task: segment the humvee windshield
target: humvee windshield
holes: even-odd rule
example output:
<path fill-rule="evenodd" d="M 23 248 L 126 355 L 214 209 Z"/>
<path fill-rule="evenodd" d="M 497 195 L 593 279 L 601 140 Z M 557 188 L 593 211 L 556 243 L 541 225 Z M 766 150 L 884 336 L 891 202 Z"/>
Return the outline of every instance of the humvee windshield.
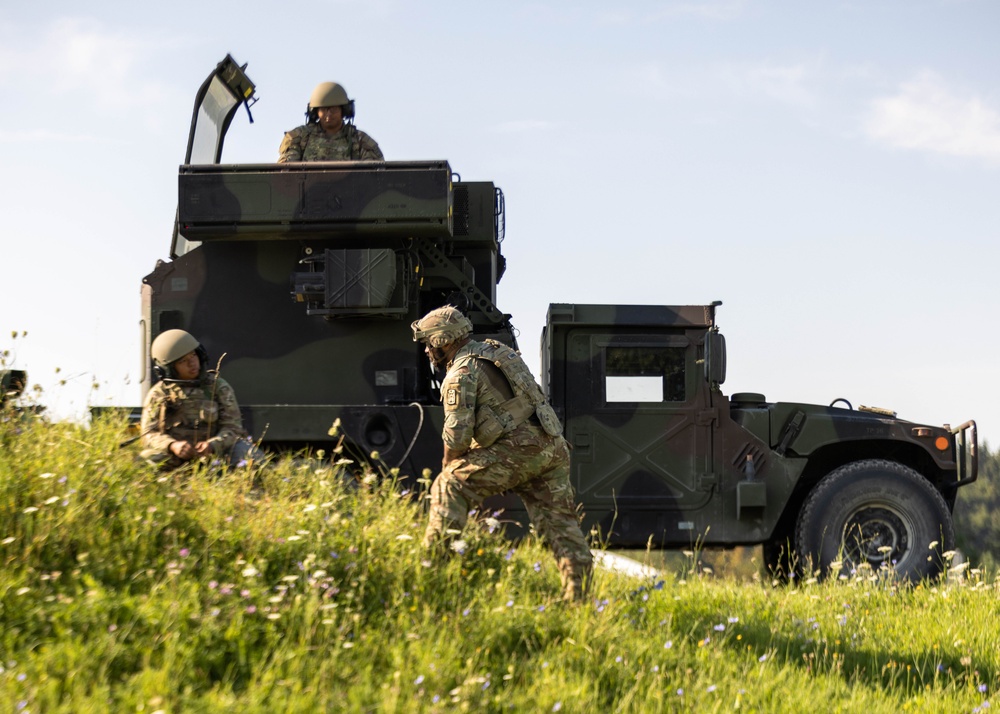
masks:
<path fill-rule="evenodd" d="M 254 92 L 255 86 L 231 56 L 227 55 L 203 83 L 196 97 L 184 164 L 216 164 L 220 161 L 225 135 L 239 105 L 244 103 L 248 109 L 255 101 Z M 176 258 L 197 247 L 200 243 L 187 240 L 180 236 L 176 222 L 171 249 L 171 257 Z"/>

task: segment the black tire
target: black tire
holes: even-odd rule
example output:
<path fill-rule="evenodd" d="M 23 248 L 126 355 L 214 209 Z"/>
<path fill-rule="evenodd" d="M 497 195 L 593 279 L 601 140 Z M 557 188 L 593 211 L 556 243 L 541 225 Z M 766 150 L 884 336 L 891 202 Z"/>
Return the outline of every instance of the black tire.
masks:
<path fill-rule="evenodd" d="M 796 547 L 800 561 L 807 572 L 822 578 L 831 574 L 831 565 L 839 561 L 842 567 L 833 576 L 850 575 L 866 562 L 876 573 L 887 565 L 899 578 L 914 582 L 938 576 L 946 565 L 942 554 L 954 548 L 954 532 L 951 514 L 941 494 L 924 478 L 911 468 L 885 460 L 863 460 L 837 468 L 821 480 L 807 498 L 798 518 L 796 529 Z"/>

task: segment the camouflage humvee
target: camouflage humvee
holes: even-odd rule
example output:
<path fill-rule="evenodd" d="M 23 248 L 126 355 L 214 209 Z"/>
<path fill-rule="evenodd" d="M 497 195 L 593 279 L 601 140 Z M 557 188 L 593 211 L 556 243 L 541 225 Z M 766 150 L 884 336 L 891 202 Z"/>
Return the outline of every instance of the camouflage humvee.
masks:
<path fill-rule="evenodd" d="M 496 306 L 496 287 L 503 273 L 504 197 L 492 183 L 458 181 L 446 161 L 220 165 L 223 138 L 236 110 L 254 101 L 254 84 L 228 55 L 198 91 L 185 163 L 180 167 L 178 213 L 169 261 L 161 261 L 143 281 L 144 391 L 152 384 L 148 345 L 166 328 L 192 331 L 214 357 L 236 391 L 248 430 L 269 449 L 328 448 L 337 439 L 328 432 L 335 419 L 358 460 L 377 452 L 381 462 L 411 476 L 440 463 L 442 415 L 436 383 L 419 345 L 412 342 L 409 323 L 435 307 L 451 303 L 471 317 L 477 339 L 491 337 L 517 348 L 510 317 Z M 542 383 L 573 447 L 573 482 L 586 513 L 585 527 L 596 527 L 609 544 L 663 547 L 764 545 L 767 563 L 789 569 L 797 558 L 826 573 L 829 565 L 887 567 L 912 580 L 940 572 L 954 539 L 951 515 L 959 487 L 977 479 L 976 425 L 970 421 L 956 428 L 909 423 L 881 410 L 768 402 L 758 393 L 722 394 L 726 365 L 725 342 L 715 323 L 716 304 L 702 306 L 550 305 L 542 342 Z M 502 498 L 493 503 L 521 522 L 519 501 Z"/>

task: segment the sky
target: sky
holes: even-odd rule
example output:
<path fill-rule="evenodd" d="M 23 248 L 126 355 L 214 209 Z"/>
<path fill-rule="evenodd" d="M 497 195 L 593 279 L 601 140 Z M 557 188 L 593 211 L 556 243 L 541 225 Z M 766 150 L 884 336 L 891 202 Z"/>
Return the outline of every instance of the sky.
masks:
<path fill-rule="evenodd" d="M 42 389 L 38 398 L 56 418 L 82 418 L 89 405 L 139 405 L 140 283 L 160 259 L 167 260 L 177 197 L 177 167 L 183 160 L 195 92 L 218 61 L 231 52 L 258 87 L 252 125 L 241 110 L 227 136 L 223 163 L 272 162 L 284 132 L 300 124 L 314 85 L 338 80 L 357 103 L 357 126 L 377 139 L 388 160 L 446 159 L 463 180 L 494 182 L 505 191 L 507 272 L 498 288 L 498 307 L 511 314 L 529 365 L 537 371 L 539 337 L 549 302 L 680 305 L 724 301 L 716 316 L 729 348 L 725 393 L 760 392 L 769 400 L 825 404 L 837 399 L 895 410 L 903 419 L 940 425 L 977 419 L 981 440 L 1000 440 L 1000 198 L 1000 4 L 992 0 L 704 0 L 596 2 L 329 0 L 295 7 L 260 3 L 51 2 L 0 5 L 0 266 L 0 352 Z"/>

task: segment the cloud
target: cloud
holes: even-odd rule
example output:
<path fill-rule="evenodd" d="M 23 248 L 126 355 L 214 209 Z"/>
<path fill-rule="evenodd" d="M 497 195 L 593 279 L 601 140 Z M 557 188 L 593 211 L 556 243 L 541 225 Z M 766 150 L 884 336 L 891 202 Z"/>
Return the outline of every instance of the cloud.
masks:
<path fill-rule="evenodd" d="M 817 69 L 804 62 L 788 64 L 776 64 L 768 62 L 746 67 L 727 67 L 721 73 L 737 94 L 761 97 L 802 108 L 812 108 L 820 101 L 815 89 L 820 73 Z"/>
<path fill-rule="evenodd" d="M 73 143 L 106 144 L 115 143 L 107 138 L 84 134 L 72 134 L 41 129 L 21 130 L 9 131 L 0 129 L 0 143 Z"/>
<path fill-rule="evenodd" d="M 964 157 L 980 157 L 1000 164 L 1000 111 L 976 95 L 960 96 L 947 85 L 941 76 L 933 72 L 924 71 L 902 84 L 896 94 L 874 100 L 865 123 L 865 131 L 871 139 L 894 148 L 922 151 Z"/>
<path fill-rule="evenodd" d="M 142 64 L 170 44 L 169 40 L 157 41 L 122 30 L 110 29 L 100 22 L 90 19 L 63 17 L 54 20 L 38 30 L 8 25 L 2 28 L 3 49 L 0 53 L 0 83 L 30 92 L 42 101 L 79 101 L 81 97 L 102 108 L 117 108 L 155 101 L 160 92 L 156 86 L 142 75 Z"/>
<path fill-rule="evenodd" d="M 687 0 L 679 2 L 668 2 L 655 14 L 656 18 L 679 16 L 687 16 L 716 21 L 731 21 L 740 16 L 746 4 L 746 0 Z"/>

